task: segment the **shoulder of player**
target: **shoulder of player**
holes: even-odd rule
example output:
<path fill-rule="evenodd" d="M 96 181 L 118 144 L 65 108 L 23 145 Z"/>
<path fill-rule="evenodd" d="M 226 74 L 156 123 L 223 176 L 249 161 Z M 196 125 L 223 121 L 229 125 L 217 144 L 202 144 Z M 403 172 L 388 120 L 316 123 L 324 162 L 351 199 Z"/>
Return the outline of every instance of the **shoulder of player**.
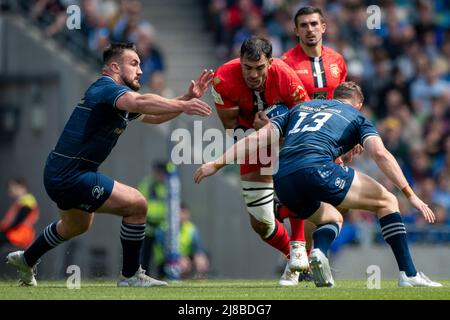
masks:
<path fill-rule="evenodd" d="M 292 48 L 283 53 L 280 58 L 281 60 L 285 61 L 285 62 L 290 60 L 294 54 L 294 50 L 295 48 L 296 47 Z"/>
<path fill-rule="evenodd" d="M 269 70 L 271 73 L 285 75 L 295 75 L 295 73 L 293 69 L 287 64 L 282 60 L 279 58 L 274 58 L 270 69 Z"/>
<path fill-rule="evenodd" d="M 86 90 L 88 91 L 93 89 L 98 90 L 100 90 L 104 88 L 112 88 L 116 87 L 125 88 L 123 89 L 128 88 L 126 85 L 122 85 L 115 82 L 114 79 L 106 75 L 102 75 L 101 77 L 91 84 L 91 86 Z"/>
<path fill-rule="evenodd" d="M 343 115 L 344 115 L 349 118 L 348 119 L 352 121 L 357 121 L 354 123 L 359 124 L 365 119 L 365 116 L 358 110 L 349 104 L 345 103 L 342 103 L 339 108 L 343 110 Z"/>
<path fill-rule="evenodd" d="M 338 60 L 342 60 L 344 63 L 345 61 L 342 55 L 338 52 L 329 47 L 323 46 L 322 53 L 322 57 L 326 56 L 331 57 L 333 57 Z"/>
<path fill-rule="evenodd" d="M 240 59 L 236 58 L 225 63 L 218 67 L 215 73 L 215 75 L 223 78 L 231 76 L 237 71 L 240 70 Z"/>
<path fill-rule="evenodd" d="M 242 75 L 239 59 L 234 59 L 220 66 L 216 71 L 214 75 L 213 82 L 213 86 L 216 91 L 224 91 L 228 91 L 234 87 L 240 82 L 235 80 L 243 76 Z M 220 93 L 226 93 L 222 92 Z"/>

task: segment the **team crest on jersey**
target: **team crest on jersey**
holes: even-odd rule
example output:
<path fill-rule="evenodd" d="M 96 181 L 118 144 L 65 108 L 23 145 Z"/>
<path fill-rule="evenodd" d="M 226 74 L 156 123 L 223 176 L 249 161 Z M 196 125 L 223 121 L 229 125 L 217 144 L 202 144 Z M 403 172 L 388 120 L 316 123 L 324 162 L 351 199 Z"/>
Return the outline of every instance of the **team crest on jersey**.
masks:
<path fill-rule="evenodd" d="M 341 71 L 340 70 L 338 65 L 336 64 L 330 64 L 330 70 L 331 74 L 334 78 L 338 78 L 340 74 Z"/>
<path fill-rule="evenodd" d="M 220 78 L 216 76 L 215 78 L 214 76 L 213 83 L 215 85 L 216 85 L 220 83 L 221 82 Z"/>
<path fill-rule="evenodd" d="M 93 187 L 92 192 L 92 196 L 97 199 L 98 199 L 103 195 L 104 191 L 104 187 L 102 187 L 98 185 L 97 185 Z"/>

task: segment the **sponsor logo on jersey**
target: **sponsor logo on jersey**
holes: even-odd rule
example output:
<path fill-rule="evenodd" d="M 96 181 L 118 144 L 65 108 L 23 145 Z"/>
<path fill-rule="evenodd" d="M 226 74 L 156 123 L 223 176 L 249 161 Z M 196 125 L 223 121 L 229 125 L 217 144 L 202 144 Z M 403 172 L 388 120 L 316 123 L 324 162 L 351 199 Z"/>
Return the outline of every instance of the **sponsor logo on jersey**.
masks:
<path fill-rule="evenodd" d="M 298 74 L 307 74 L 310 72 L 306 69 L 301 69 L 300 70 L 296 70 L 294 71 Z"/>
<path fill-rule="evenodd" d="M 331 75 L 335 78 L 338 78 L 341 72 L 338 65 L 336 64 L 330 64 L 330 71 Z"/>
<path fill-rule="evenodd" d="M 327 99 L 327 91 L 315 91 L 313 94 L 313 99 Z"/>
<path fill-rule="evenodd" d="M 335 182 L 335 186 L 336 186 L 341 189 L 343 189 L 345 186 L 346 182 L 345 180 L 338 177 L 339 178 L 336 178 Z"/>
<path fill-rule="evenodd" d="M 91 207 L 91 205 L 87 204 L 80 204 L 79 207 L 81 209 L 85 209 L 83 210 L 89 211 Z"/>
<path fill-rule="evenodd" d="M 326 179 L 331 176 L 332 172 L 331 170 L 327 170 L 319 169 L 318 172 L 322 179 Z"/>
<path fill-rule="evenodd" d="M 217 104 L 221 105 L 225 105 L 224 104 L 223 100 L 221 96 L 214 88 L 213 86 L 211 89 L 212 94 L 214 98 L 214 102 Z"/>

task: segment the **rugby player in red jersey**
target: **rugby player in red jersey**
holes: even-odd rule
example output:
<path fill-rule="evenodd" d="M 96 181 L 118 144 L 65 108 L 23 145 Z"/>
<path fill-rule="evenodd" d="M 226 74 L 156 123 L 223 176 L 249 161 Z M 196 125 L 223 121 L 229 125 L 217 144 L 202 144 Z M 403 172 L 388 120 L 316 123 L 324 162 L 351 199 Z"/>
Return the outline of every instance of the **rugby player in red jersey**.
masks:
<path fill-rule="evenodd" d="M 284 53 L 281 59 L 293 69 L 301 80 L 308 94 L 311 99 L 332 99 L 334 89 L 341 83 L 345 81 L 347 73 L 346 64 L 342 55 L 330 48 L 323 45 L 323 36 L 326 30 L 326 23 L 322 12 L 319 8 L 308 6 L 299 9 L 294 17 L 295 33 L 298 38 L 298 44 L 293 48 Z M 311 233 L 313 226 L 307 222 L 304 226 L 301 220 L 294 221 L 286 207 L 280 205 L 277 214 L 277 219 L 283 220 L 288 216 L 291 222 L 291 241 L 305 240 L 305 234 L 304 227 L 306 228 L 306 234 L 308 253 L 311 247 L 312 241 Z M 342 158 L 338 158 L 335 163 L 342 164 Z"/>
<path fill-rule="evenodd" d="M 253 37 L 245 40 L 241 47 L 241 56 L 224 64 L 217 69 L 214 76 L 212 90 L 218 114 L 225 129 L 257 129 L 268 121 L 264 110 L 275 104 L 283 104 L 290 108 L 301 102 L 310 100 L 300 80 L 292 69 L 279 59 L 272 57 L 272 46 L 268 40 L 261 38 Z M 240 165 L 241 183 L 244 198 L 250 218 L 251 225 L 264 241 L 281 252 L 288 257 L 296 256 L 298 264 L 292 269 L 290 265 L 292 259 L 290 259 L 280 280 L 280 285 L 293 285 L 298 283 L 299 270 L 304 270 L 308 268 L 308 263 L 305 246 L 291 246 L 288 234 L 282 223 L 275 219 L 273 199 L 273 183 L 271 175 L 262 175 L 260 171 L 262 164 L 250 164 L 246 163 Z"/>
<path fill-rule="evenodd" d="M 326 30 L 326 23 L 322 12 L 319 8 L 311 7 L 303 7 L 298 10 L 294 18 L 295 28 L 295 32 L 300 42 L 293 48 L 284 53 L 281 59 L 293 69 L 301 80 L 311 99 L 332 99 L 333 90 L 341 83 L 345 81 L 347 73 L 346 64 L 341 54 L 322 44 L 323 40 L 323 35 Z"/>

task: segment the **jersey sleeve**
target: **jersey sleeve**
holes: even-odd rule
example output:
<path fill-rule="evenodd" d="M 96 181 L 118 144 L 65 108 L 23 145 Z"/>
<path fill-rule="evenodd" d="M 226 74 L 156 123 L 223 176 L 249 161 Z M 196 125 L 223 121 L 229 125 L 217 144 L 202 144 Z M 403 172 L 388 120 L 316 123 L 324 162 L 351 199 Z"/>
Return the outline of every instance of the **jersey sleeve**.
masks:
<path fill-rule="evenodd" d="M 225 83 L 221 81 L 218 77 L 215 77 L 215 80 L 213 85 L 211 88 L 211 92 L 213 96 L 216 108 L 228 109 L 232 108 L 236 108 L 237 106 L 232 100 L 228 98 L 226 93 L 230 91 L 227 87 Z"/>
<path fill-rule="evenodd" d="M 304 87 L 302 82 L 294 71 L 290 68 L 286 66 L 286 68 L 281 69 L 286 71 L 279 74 L 282 84 L 281 89 L 284 90 L 283 94 L 283 98 L 290 109 L 299 103 L 310 100 L 307 92 Z"/>
<path fill-rule="evenodd" d="M 121 85 L 113 83 L 114 84 L 109 84 L 104 86 L 100 91 L 98 94 L 100 98 L 100 102 L 110 105 L 112 105 L 115 109 L 116 107 L 116 103 L 119 97 L 129 91 L 133 91 L 130 88 L 124 85 Z"/>
<path fill-rule="evenodd" d="M 280 131 L 280 136 L 285 136 L 285 134 L 287 130 L 289 122 L 289 120 L 291 112 L 287 112 L 285 113 L 280 115 L 272 118 L 270 120 L 275 127 Z"/>
<path fill-rule="evenodd" d="M 379 137 L 379 134 L 377 130 L 370 121 L 365 118 L 365 117 L 361 115 L 359 119 L 359 129 L 360 139 L 359 143 L 363 146 L 365 141 L 369 138 L 374 136 Z"/>

